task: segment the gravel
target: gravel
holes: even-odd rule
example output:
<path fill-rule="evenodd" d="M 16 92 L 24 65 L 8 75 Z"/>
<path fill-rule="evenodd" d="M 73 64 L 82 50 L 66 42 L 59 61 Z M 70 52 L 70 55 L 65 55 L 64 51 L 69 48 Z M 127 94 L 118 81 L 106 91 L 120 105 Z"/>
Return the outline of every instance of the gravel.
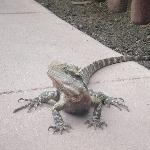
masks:
<path fill-rule="evenodd" d="M 89 2 L 85 4 L 81 3 L 82 4 L 78 4 L 78 2 L 83 2 L 83 0 L 73 1 L 74 2 L 73 4 L 71 0 L 35 0 L 40 3 L 54 13 L 59 17 L 90 36 L 97 40 L 108 47 L 122 54 L 126 54 L 135 56 L 140 55 L 150 55 L 150 24 L 148 25 L 143 26 L 135 25 L 134 24 L 130 22 L 130 8 L 128 8 L 128 12 L 124 13 L 120 13 L 114 14 L 110 13 L 107 9 L 106 2 L 100 2 L 92 0 Z M 139 63 L 150 69 L 150 62 L 141 62 Z"/>

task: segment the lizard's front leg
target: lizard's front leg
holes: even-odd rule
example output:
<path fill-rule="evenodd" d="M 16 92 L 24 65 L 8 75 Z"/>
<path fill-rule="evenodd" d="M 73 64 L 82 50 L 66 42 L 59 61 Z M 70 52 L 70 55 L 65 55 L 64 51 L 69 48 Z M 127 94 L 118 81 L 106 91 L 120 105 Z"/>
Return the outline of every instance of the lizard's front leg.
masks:
<path fill-rule="evenodd" d="M 64 95 L 62 94 L 61 93 L 60 100 L 53 106 L 52 111 L 52 115 L 54 120 L 54 124 L 56 125 L 52 126 L 51 126 L 47 129 L 50 130 L 52 128 L 54 130 L 54 134 L 55 132 L 59 132 L 61 134 L 65 131 L 69 132 L 69 129 L 71 129 L 71 126 L 67 124 L 63 121 L 62 117 L 59 112 L 60 111 L 64 109 L 64 106 L 66 102 L 64 99 Z"/>
<path fill-rule="evenodd" d="M 36 108 L 44 103 L 49 104 L 49 100 L 51 100 L 58 101 L 60 97 L 60 95 L 59 91 L 55 90 L 48 90 L 50 91 L 46 91 L 40 94 L 39 96 L 32 99 L 27 99 L 21 98 L 17 101 L 19 102 L 20 101 L 25 101 L 29 102 L 25 105 L 15 109 L 13 112 L 14 113 L 15 113 L 25 108 L 28 108 L 28 112 L 30 112 L 32 108 L 33 108 L 37 109 Z"/>
<path fill-rule="evenodd" d="M 116 98 L 110 97 L 101 92 L 95 92 L 91 90 L 89 91 L 92 101 L 92 103 L 95 107 L 93 114 L 93 115 L 92 119 L 87 121 L 86 123 L 90 124 L 88 126 L 90 127 L 91 126 L 103 128 L 103 126 L 107 126 L 107 124 L 105 122 L 101 121 L 101 113 L 103 104 L 105 104 L 109 106 L 112 105 L 116 107 L 120 110 L 125 109 L 128 111 L 129 111 L 128 107 L 124 104 L 124 100 L 121 98 Z"/>
<path fill-rule="evenodd" d="M 129 111 L 128 106 L 125 105 L 124 100 L 123 98 L 117 98 L 108 96 L 102 92 L 95 92 L 92 90 L 89 91 L 92 98 L 93 105 L 94 104 L 96 104 L 102 101 L 104 105 L 106 105 L 110 107 L 112 105 L 119 109 L 119 110 L 126 109 L 128 111 Z"/>

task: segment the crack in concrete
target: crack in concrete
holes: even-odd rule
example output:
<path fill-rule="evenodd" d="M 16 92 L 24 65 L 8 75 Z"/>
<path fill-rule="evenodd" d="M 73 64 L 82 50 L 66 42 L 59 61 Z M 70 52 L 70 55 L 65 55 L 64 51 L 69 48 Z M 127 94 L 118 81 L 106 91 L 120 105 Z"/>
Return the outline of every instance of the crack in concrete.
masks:
<path fill-rule="evenodd" d="M 16 93 L 14 94 L 18 93 L 31 92 L 29 91 L 43 90 L 51 88 L 54 88 L 49 86 L 47 87 L 43 87 L 33 88 L 25 90 L 12 90 L 8 91 L 0 92 L 0 96 L 3 95 L 7 95 L 12 94 Z M 112 82 L 121 82 L 135 80 L 146 79 L 150 79 L 150 76 L 146 77 L 136 77 L 124 79 L 120 79 L 108 80 L 93 82 L 89 84 L 95 84 L 104 83 L 109 82 L 107 83 Z"/>
<path fill-rule="evenodd" d="M 4 13 L 0 13 L 0 15 L 5 15 L 18 14 L 30 14 L 41 13 L 43 12 L 8 12 Z"/>
<path fill-rule="evenodd" d="M 90 83 L 91 84 L 95 84 L 109 82 L 119 82 L 130 81 L 135 80 L 146 79 L 150 79 L 150 76 L 146 77 L 138 77 L 128 78 L 120 79 L 108 80 L 98 81 Z"/>
<path fill-rule="evenodd" d="M 24 90 L 12 90 L 8 91 L 0 92 L 0 96 L 3 95 L 7 95 L 17 93 L 21 93 L 33 91 L 40 90 L 48 89 L 49 88 L 53 88 L 49 86 L 47 87 L 43 87 L 35 88 Z"/>

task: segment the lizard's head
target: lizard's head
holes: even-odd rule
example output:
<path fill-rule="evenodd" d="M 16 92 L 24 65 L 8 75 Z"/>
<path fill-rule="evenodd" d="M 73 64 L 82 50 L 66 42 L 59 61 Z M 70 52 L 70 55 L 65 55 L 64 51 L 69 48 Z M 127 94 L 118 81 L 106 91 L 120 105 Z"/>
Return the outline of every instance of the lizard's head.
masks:
<path fill-rule="evenodd" d="M 69 65 L 65 63 L 59 63 L 54 62 L 49 65 L 48 71 L 47 73 L 50 78 L 52 81 L 55 88 L 56 88 L 60 91 L 64 93 L 70 100 L 75 102 L 80 101 L 81 98 L 80 97 L 85 93 L 83 92 L 87 91 L 87 88 L 82 79 L 82 77 L 79 73 L 79 68 L 73 65 Z"/>

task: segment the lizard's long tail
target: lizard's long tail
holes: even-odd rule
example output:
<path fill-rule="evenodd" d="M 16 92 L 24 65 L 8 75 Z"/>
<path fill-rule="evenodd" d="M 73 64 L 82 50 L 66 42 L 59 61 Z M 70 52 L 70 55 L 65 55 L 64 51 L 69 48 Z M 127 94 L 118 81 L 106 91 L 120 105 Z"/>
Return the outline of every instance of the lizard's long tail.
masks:
<path fill-rule="evenodd" d="M 83 68 L 80 72 L 83 76 L 84 83 L 87 85 L 89 81 L 91 76 L 98 70 L 107 66 L 109 66 L 113 64 L 122 63 L 120 62 L 135 61 L 150 61 L 150 56 L 125 56 L 127 55 L 124 56 L 112 57 L 96 61 L 95 61 L 91 64 Z"/>

